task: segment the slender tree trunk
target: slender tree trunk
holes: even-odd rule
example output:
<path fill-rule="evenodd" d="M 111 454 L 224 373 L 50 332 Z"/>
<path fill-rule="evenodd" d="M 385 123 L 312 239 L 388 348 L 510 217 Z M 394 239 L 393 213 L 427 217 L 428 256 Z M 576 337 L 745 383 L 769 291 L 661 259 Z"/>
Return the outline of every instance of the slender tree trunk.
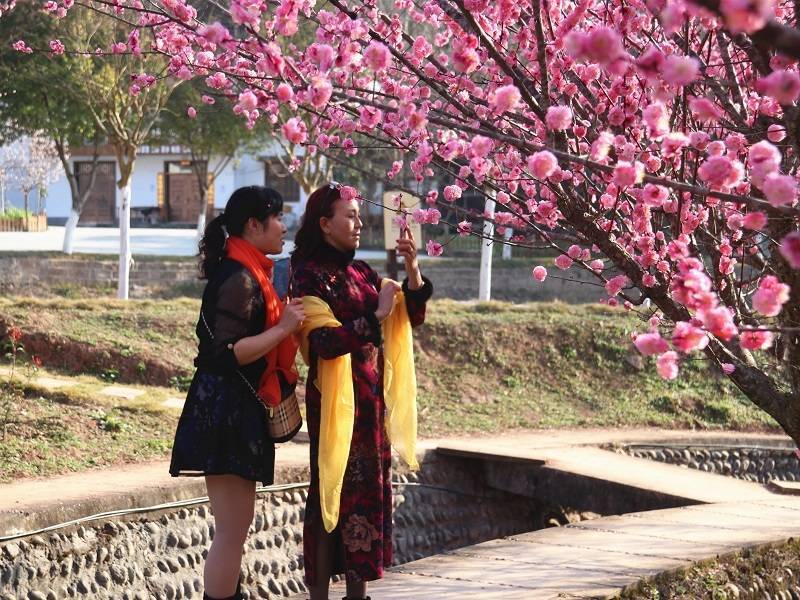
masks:
<path fill-rule="evenodd" d="M 502 260 L 508 260 L 512 258 L 512 246 L 508 243 L 503 245 L 502 254 Z M 505 229 L 504 239 L 509 243 L 513 236 L 513 230 L 510 226 Z"/>
<path fill-rule="evenodd" d="M 197 237 L 198 245 L 202 237 L 206 228 L 207 214 L 207 205 L 208 186 L 200 184 L 200 192 L 201 206 L 198 213 L 197 226 Z"/>
<path fill-rule="evenodd" d="M 62 250 L 65 254 L 71 255 L 74 250 L 74 240 L 80 216 L 80 213 L 73 208 L 66 223 L 65 228 Z"/>
<path fill-rule="evenodd" d="M 120 180 L 120 187 L 122 195 L 119 213 L 120 243 L 118 287 L 118 298 L 126 301 L 129 297 L 129 281 L 132 258 L 132 254 L 130 244 L 130 213 L 131 191 L 130 179 L 128 177 L 124 182 Z"/>
<path fill-rule="evenodd" d="M 125 148 L 124 152 L 117 152 L 121 175 L 118 185 L 122 193 L 119 213 L 120 244 L 118 286 L 118 298 L 125 300 L 129 299 L 130 280 L 130 273 L 132 261 L 132 253 L 130 243 L 131 188 L 131 179 L 134 167 L 137 148 L 133 148 Z"/>
<path fill-rule="evenodd" d="M 70 216 L 66 222 L 62 250 L 65 254 L 72 254 L 74 250 L 74 240 L 76 231 L 83 208 L 96 181 L 97 171 L 99 160 L 99 142 L 95 136 L 91 170 L 86 188 L 80 191 L 78 177 L 72 169 L 68 158 L 66 142 L 56 139 L 56 148 L 70 188 L 71 200 L 71 209 Z"/>
<path fill-rule="evenodd" d="M 479 301 L 489 301 L 491 298 L 491 279 L 492 263 L 494 244 L 489 239 L 481 239 L 481 254 L 479 284 Z M 484 222 L 483 227 L 483 234 L 488 238 L 494 237 L 494 222 L 493 222 L 495 207 L 494 192 L 489 192 L 486 197 L 484 214 L 488 217 Z"/>

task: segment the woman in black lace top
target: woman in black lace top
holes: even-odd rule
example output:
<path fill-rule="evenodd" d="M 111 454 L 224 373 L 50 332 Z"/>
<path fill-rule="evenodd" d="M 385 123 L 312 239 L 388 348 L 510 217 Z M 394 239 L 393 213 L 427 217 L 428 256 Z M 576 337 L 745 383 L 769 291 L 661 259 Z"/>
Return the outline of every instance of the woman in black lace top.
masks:
<path fill-rule="evenodd" d="M 256 481 L 272 484 L 274 471 L 274 446 L 267 429 L 265 408 L 249 387 L 259 390 L 267 365 L 267 355 L 275 351 L 298 327 L 303 318 L 302 304 L 298 300 L 281 309 L 272 327 L 266 327 L 269 309 L 274 310 L 275 293 L 271 286 L 272 262 L 264 255 L 280 253 L 286 229 L 281 220 L 283 202 L 279 194 L 268 188 L 253 186 L 234 191 L 226 206 L 225 212 L 208 224 L 200 246 L 202 275 L 207 281 L 196 331 L 199 341 L 199 350 L 195 362 L 196 370 L 175 435 L 170 472 L 174 476 L 204 476 L 215 521 L 215 533 L 204 570 L 205 598 L 242 598 L 238 582 L 243 547 L 254 511 Z"/>

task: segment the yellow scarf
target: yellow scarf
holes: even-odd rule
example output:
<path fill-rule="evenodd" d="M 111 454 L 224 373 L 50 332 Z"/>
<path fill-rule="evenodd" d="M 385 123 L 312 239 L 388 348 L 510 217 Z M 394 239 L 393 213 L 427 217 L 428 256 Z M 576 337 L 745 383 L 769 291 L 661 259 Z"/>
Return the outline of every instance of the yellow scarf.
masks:
<path fill-rule="evenodd" d="M 321 393 L 321 415 L 318 464 L 319 468 L 320 504 L 326 532 L 332 532 L 338 523 L 342 485 L 349 455 L 354 423 L 354 388 L 350 353 L 330 360 L 318 358 L 317 379 L 314 383 Z M 391 313 L 382 323 L 384 346 L 384 397 L 387 410 L 387 430 L 391 443 L 412 470 L 417 470 L 416 449 L 417 426 L 416 383 L 411 326 L 403 293 L 397 292 Z M 301 331 L 301 352 L 305 362 L 309 364 L 309 333 L 320 327 L 341 327 L 327 303 L 317 297 L 307 296 L 302 298 L 306 316 Z"/>

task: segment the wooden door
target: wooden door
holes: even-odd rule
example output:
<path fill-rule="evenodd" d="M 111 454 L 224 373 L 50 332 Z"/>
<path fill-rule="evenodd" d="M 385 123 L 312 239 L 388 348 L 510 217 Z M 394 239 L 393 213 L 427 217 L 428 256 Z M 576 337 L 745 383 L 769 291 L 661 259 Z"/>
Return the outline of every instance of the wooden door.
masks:
<path fill-rule="evenodd" d="M 196 223 L 201 207 L 200 200 L 201 196 L 199 182 L 191 163 L 187 161 L 167 162 L 165 170 L 165 186 L 167 213 L 168 220 L 172 222 L 189 223 Z"/>
<path fill-rule="evenodd" d="M 79 223 L 84 224 L 100 224 L 104 225 L 115 224 L 117 220 L 116 207 L 116 176 L 115 161 L 102 161 L 97 164 L 96 178 L 80 216 Z M 87 161 L 76 161 L 74 164 L 75 174 L 77 178 L 79 193 L 85 189 L 89 182 L 92 162 Z"/>

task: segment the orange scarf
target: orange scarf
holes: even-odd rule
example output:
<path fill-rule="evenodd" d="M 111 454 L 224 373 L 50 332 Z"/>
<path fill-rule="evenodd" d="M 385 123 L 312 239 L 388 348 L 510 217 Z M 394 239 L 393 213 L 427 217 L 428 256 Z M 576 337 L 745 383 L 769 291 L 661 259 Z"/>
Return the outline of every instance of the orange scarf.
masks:
<path fill-rule="evenodd" d="M 266 317 L 265 330 L 276 325 L 280 319 L 284 305 L 279 298 L 271 282 L 274 263 L 250 243 L 240 237 L 230 236 L 227 240 L 227 257 L 243 265 L 255 277 L 261 288 L 264 297 Z M 279 371 L 290 385 L 294 385 L 298 378 L 294 360 L 299 346 L 293 334 L 284 339 L 265 356 L 267 367 L 260 379 L 258 392 L 262 400 L 269 406 L 277 406 L 282 398 L 278 373 Z"/>

